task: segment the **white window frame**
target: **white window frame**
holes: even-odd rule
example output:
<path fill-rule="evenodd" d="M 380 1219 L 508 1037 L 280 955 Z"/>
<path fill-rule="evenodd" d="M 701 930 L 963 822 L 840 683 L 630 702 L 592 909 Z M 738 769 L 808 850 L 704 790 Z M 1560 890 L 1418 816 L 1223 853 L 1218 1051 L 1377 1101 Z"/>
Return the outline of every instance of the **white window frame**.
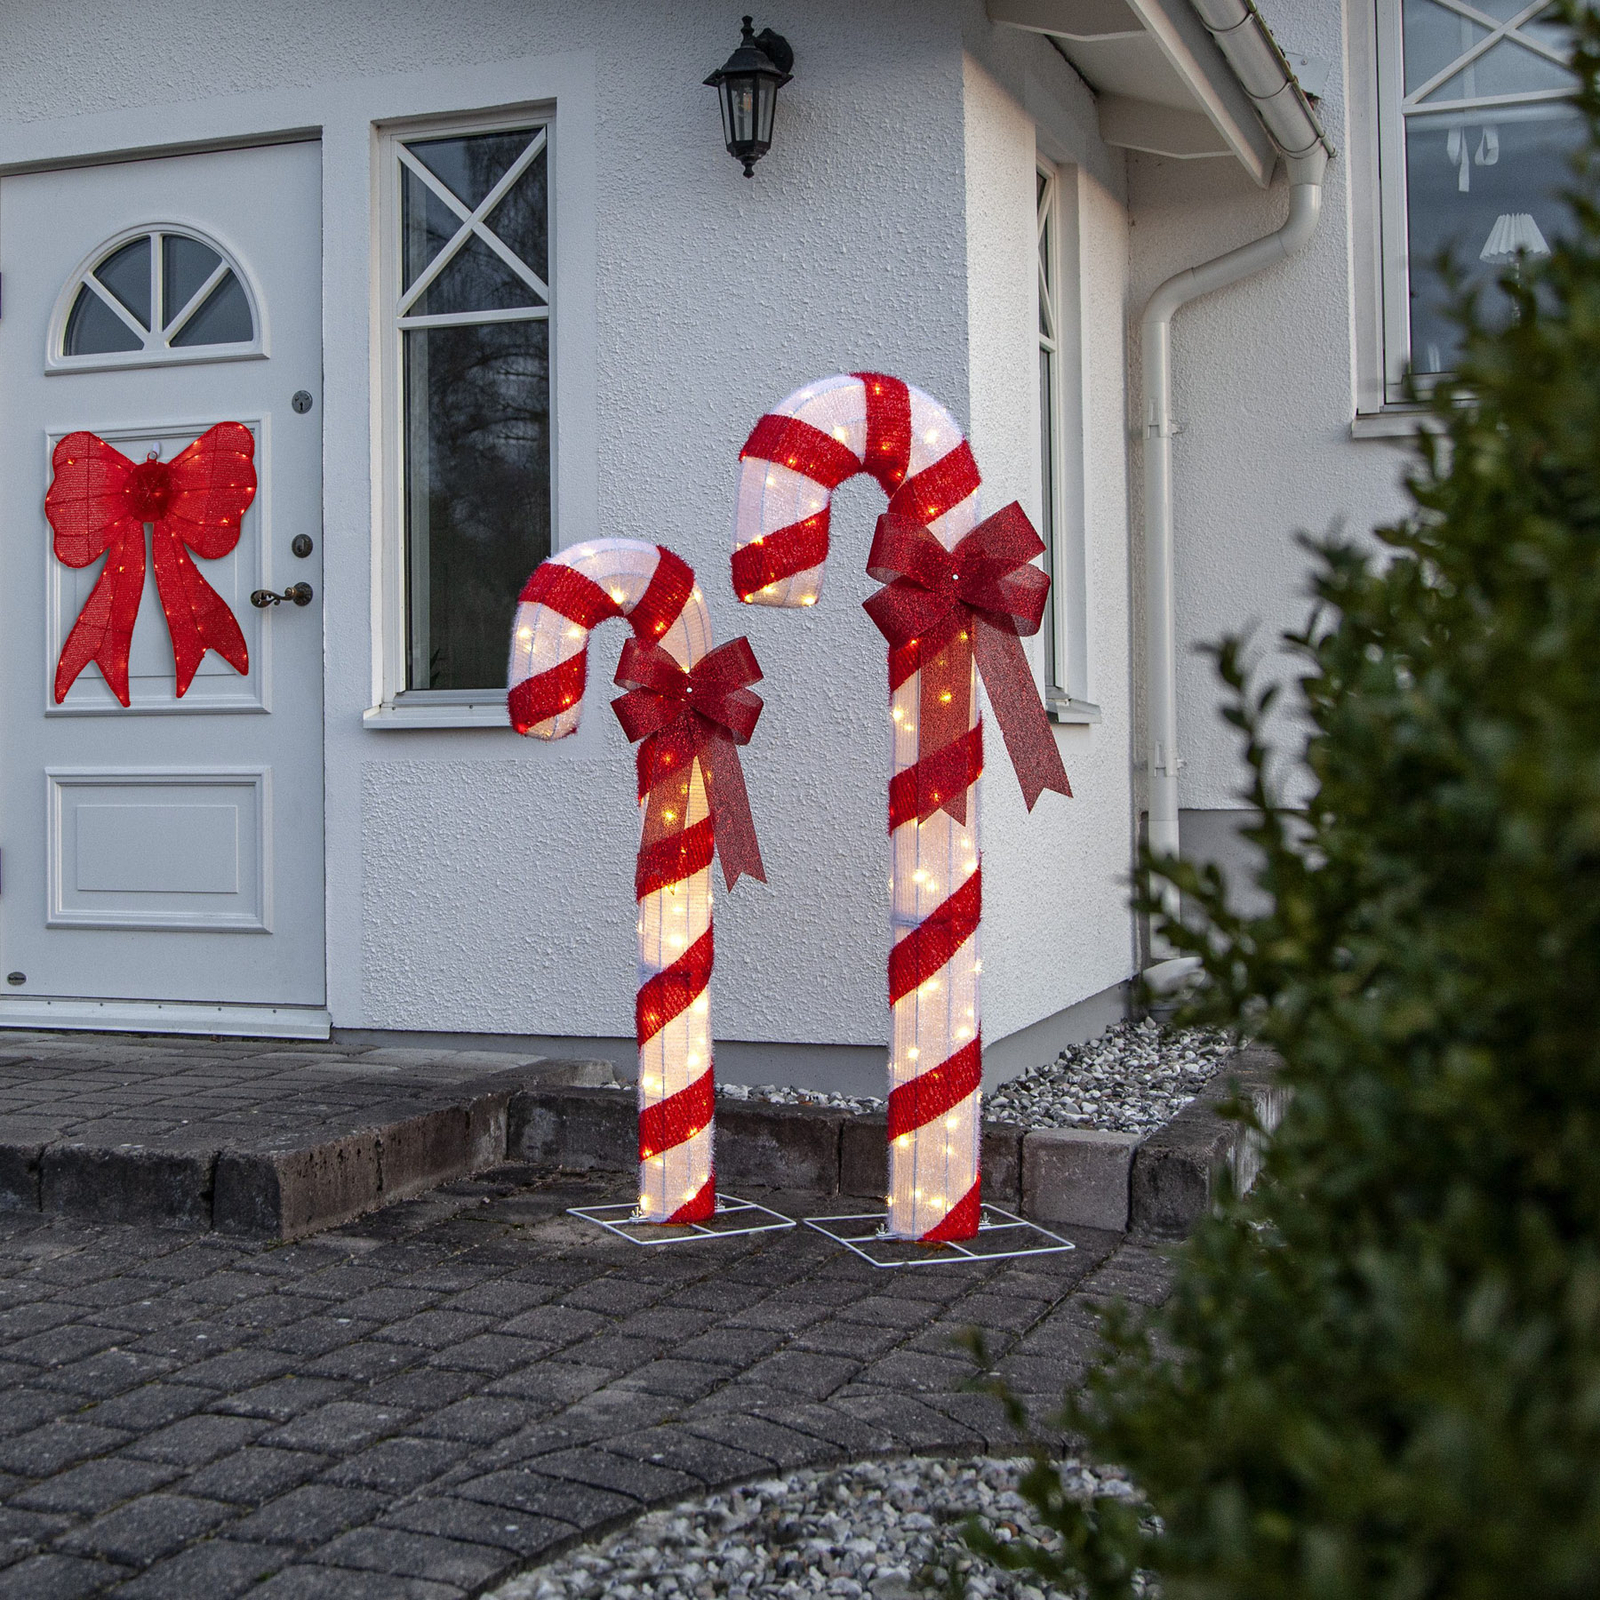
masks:
<path fill-rule="evenodd" d="M 255 282 L 236 253 L 214 235 L 189 222 L 153 221 L 126 228 L 99 243 L 79 264 L 64 285 L 49 320 L 44 367 L 47 373 L 93 371 L 207 363 L 266 357 L 269 353 L 265 306 Z M 127 244 L 146 237 L 151 239 L 151 307 L 161 305 L 157 280 L 160 264 L 155 246 L 156 235 L 178 235 L 199 243 L 219 254 L 222 263 L 166 327 L 147 330 L 111 294 L 94 282 L 88 287 L 142 342 L 139 350 L 78 355 L 65 354 L 66 328 L 80 288 L 87 284 L 94 269 Z M 250 341 L 176 347 L 169 343 L 195 315 L 230 269 L 244 294 L 252 317 L 254 336 Z"/>
<path fill-rule="evenodd" d="M 1041 495 L 1047 524 L 1044 564 L 1052 583 L 1044 640 L 1044 699 L 1053 720 L 1067 724 L 1099 721 L 1100 711 L 1090 698 L 1087 589 L 1081 288 L 1076 166 L 1056 163 L 1039 153 L 1035 167 L 1045 186 L 1036 203 L 1036 319 L 1040 355 L 1050 366 L 1050 405 L 1040 420 Z"/>
<path fill-rule="evenodd" d="M 378 435 L 375 461 L 379 482 L 378 666 L 381 680 L 379 703 L 364 715 L 369 726 L 506 727 L 505 692 L 502 688 L 462 690 L 408 688 L 410 603 L 407 581 L 406 474 L 403 339 L 408 328 L 540 319 L 537 313 L 492 311 L 438 316 L 405 316 L 401 298 L 415 299 L 426 286 L 421 278 L 408 292 L 401 289 L 401 146 L 419 140 L 543 128 L 548 193 L 547 283 L 541 286 L 549 332 L 551 550 L 560 549 L 557 433 L 557 206 L 556 122 L 555 105 L 545 102 L 516 108 L 384 124 L 376 130 L 375 305 Z"/>
<path fill-rule="evenodd" d="M 1401 380 L 1410 355 L 1410 274 L 1406 176 L 1402 0 L 1363 0 L 1350 8 L 1348 152 L 1352 202 L 1356 380 L 1354 435 L 1377 437 L 1412 431 L 1417 421 L 1416 407 L 1405 400 Z M 1498 105 L 1519 105 L 1562 100 L 1567 91 L 1549 90 L 1455 101 L 1436 109 L 1439 116 L 1480 112 Z M 1474 49 L 1480 55 L 1513 28 L 1537 16 L 1544 6 L 1532 0 L 1505 23 L 1478 12 L 1469 0 L 1445 0 L 1492 30 Z M 1459 69 L 1459 60 L 1415 92 L 1420 95 Z M 1418 383 L 1425 392 L 1429 380 L 1424 375 Z"/>

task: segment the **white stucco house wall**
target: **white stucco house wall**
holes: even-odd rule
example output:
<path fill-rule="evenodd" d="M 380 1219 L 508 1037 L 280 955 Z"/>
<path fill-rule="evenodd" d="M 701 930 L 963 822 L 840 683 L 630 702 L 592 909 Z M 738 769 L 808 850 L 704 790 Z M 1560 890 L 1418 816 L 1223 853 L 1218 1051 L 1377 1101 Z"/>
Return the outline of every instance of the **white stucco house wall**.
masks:
<path fill-rule="evenodd" d="M 632 1058 L 632 753 L 604 705 L 617 643 L 602 635 L 580 732 L 545 746 L 507 728 L 502 664 L 516 589 L 546 551 L 605 534 L 665 542 L 697 568 L 721 638 L 747 633 L 765 670 L 763 723 L 743 759 L 769 877 L 719 901 L 714 1011 L 722 1076 L 879 1090 L 886 1041 L 883 643 L 859 610 L 877 489 L 840 488 L 826 602 L 806 617 L 739 606 L 727 575 L 738 450 L 760 414 L 804 382 L 839 371 L 886 370 L 939 398 L 968 429 L 991 509 L 1016 497 L 1048 538 L 1056 589 L 1050 628 L 1029 644 L 1076 798 L 1046 794 L 1031 816 L 992 736 L 983 817 L 986 1073 L 1002 1077 L 1119 1018 L 1147 950 L 1126 898 L 1154 787 L 1175 772 L 1178 832 L 1194 853 L 1234 861 L 1240 767 L 1196 643 L 1254 624 L 1265 641 L 1304 614 L 1302 529 L 1367 528 L 1402 508 L 1403 365 L 1449 365 L 1411 262 L 1459 195 L 1467 232 L 1507 212 L 1549 227 L 1566 115 L 1550 31 L 1514 12 L 1423 0 L 1223 0 L 787 0 L 756 16 L 794 48 L 771 148 L 748 181 L 726 152 L 707 75 L 738 42 L 737 10 L 708 3 L 274 0 L 143 5 L 137 28 L 108 0 L 18 0 L 0 20 L 0 604 L 0 1026 L 444 1039 Z M 132 458 L 170 459 L 221 419 L 251 428 L 261 489 L 230 552 L 198 564 L 241 623 L 248 673 L 211 654 L 180 700 L 155 570 L 145 576 L 125 708 L 92 664 L 57 699 L 57 661 L 99 572 L 62 560 L 43 510 L 57 444 L 87 429 Z M 1177 743 L 1160 741 L 1161 619 L 1149 607 L 1148 410 L 1141 318 L 1163 280 L 1284 227 L 1292 180 L 1317 188 L 1321 209 L 1292 252 L 1182 306 L 1171 318 L 1172 669 Z M 1285 130 L 1321 127 L 1320 155 L 1285 159 Z M 310 603 L 249 604 L 303 583 Z"/>

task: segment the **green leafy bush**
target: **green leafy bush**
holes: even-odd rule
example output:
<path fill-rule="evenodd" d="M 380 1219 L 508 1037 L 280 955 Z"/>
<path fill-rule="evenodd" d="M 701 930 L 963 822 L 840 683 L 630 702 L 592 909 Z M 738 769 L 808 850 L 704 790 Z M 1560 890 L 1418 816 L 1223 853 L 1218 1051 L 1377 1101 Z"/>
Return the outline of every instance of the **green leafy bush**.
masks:
<path fill-rule="evenodd" d="M 1600 1595 L 1600 210 L 1600 17 L 1569 12 L 1591 144 L 1576 181 L 1574 233 L 1547 260 L 1506 277 L 1516 318 L 1494 330 L 1468 301 L 1464 369 L 1429 402 L 1441 434 L 1422 436 L 1407 522 L 1379 531 L 1377 554 L 1333 539 L 1315 544 L 1317 613 L 1291 646 L 1303 658 L 1314 794 L 1304 814 L 1279 811 L 1268 790 L 1261 726 L 1271 695 L 1254 691 L 1237 641 L 1217 651 L 1232 720 L 1248 745 L 1269 914 L 1249 920 L 1229 914 L 1218 877 L 1172 861 L 1151 866 L 1204 910 L 1203 926 L 1166 928 L 1172 944 L 1202 956 L 1210 984 L 1189 1019 L 1239 1027 L 1280 1052 L 1294 1099 L 1252 1195 L 1225 1199 L 1180 1251 L 1176 1292 L 1150 1332 L 1113 1318 L 1109 1365 L 1066 1415 L 1096 1458 L 1130 1470 L 1157 1521 L 1113 1502 L 1067 1503 L 1044 1465 L 1029 1480 L 1068 1555 L 1005 1547 L 994 1553 L 1105 1597 L 1129 1595 L 1138 1566 L 1157 1573 L 1165 1596 L 1304 1600 L 1527 1600 Z"/>

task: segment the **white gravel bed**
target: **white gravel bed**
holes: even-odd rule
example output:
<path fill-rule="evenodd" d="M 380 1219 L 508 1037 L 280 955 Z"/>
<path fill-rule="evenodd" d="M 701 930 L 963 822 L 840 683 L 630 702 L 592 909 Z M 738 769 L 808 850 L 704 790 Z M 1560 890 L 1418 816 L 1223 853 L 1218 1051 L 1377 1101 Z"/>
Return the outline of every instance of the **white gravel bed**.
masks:
<path fill-rule="evenodd" d="M 1036 1128 L 1085 1128 L 1144 1134 L 1170 1121 L 1223 1067 L 1235 1046 L 1226 1034 L 1215 1030 L 1165 1028 L 1149 1019 L 1136 1024 L 1116 1024 L 1098 1038 L 1065 1050 L 1054 1061 L 1026 1071 L 984 1096 L 984 1118 Z M 719 1085 L 718 1094 L 725 1099 L 830 1107 L 858 1114 L 883 1111 L 884 1099 L 769 1084 L 756 1086 Z"/>
<path fill-rule="evenodd" d="M 1036 1128 L 1073 1127 L 1145 1134 L 1169 1121 L 1193 1099 L 1225 1065 L 1236 1045 L 1220 1030 L 1164 1028 L 1149 1018 L 1139 1023 L 1116 1024 L 1098 1038 L 1064 1050 L 1054 1062 L 1019 1075 L 985 1096 L 984 1117 Z"/>
<path fill-rule="evenodd" d="M 573 1549 L 494 1590 L 485 1600 L 685 1600 L 726 1596 L 747 1600 L 793 1600 L 814 1595 L 856 1600 L 914 1600 L 943 1595 L 952 1571 L 962 1579 L 966 1600 L 1052 1600 L 1061 1593 L 1027 1574 L 1005 1572 L 977 1559 L 962 1541 L 962 1522 L 976 1512 L 1003 1542 L 1022 1534 L 1048 1539 L 1015 1487 L 1029 1460 L 904 1458 L 869 1461 L 833 1470 L 800 1471 L 649 1512 L 603 1539 Z M 1068 1493 L 1086 1498 L 1099 1493 L 1134 1498 L 1127 1481 L 1069 1460 L 1060 1467 Z"/>

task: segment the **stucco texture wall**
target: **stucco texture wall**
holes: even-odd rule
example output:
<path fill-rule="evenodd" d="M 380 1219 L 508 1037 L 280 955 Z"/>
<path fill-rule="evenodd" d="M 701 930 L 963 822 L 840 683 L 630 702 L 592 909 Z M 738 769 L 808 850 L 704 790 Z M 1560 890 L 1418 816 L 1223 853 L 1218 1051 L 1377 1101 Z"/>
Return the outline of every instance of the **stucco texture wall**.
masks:
<path fill-rule="evenodd" d="M 1127 514 L 1124 435 L 1126 217 L 1119 196 L 1122 160 L 1093 136 L 1093 103 L 1081 82 L 1047 42 L 1016 31 L 969 25 L 965 77 L 971 439 L 985 479 L 985 505 L 992 510 L 1015 497 L 1041 526 L 1037 281 L 1015 269 L 1036 250 L 1036 163 L 1041 151 L 1060 162 L 1063 210 L 1078 215 L 1063 244 L 1078 254 L 1065 276 L 1079 285 L 1083 306 L 1070 313 L 1083 339 L 1082 360 L 1064 359 L 1065 380 L 1082 383 L 1084 422 L 1082 490 L 1071 489 L 1061 537 L 1087 540 L 1091 684 L 1105 719 L 1098 725 L 1055 729 L 1075 798 L 1046 794 L 1028 814 L 997 727 L 986 728 L 983 830 L 985 910 L 984 1020 L 987 1038 L 998 1040 L 1122 981 L 1132 968 L 1131 927 L 1126 908 L 1130 839 Z"/>
<path fill-rule="evenodd" d="M 1179 646 L 1180 806 L 1193 810 L 1237 806 L 1243 777 L 1235 735 L 1220 722 L 1213 665 L 1193 647 L 1249 628 L 1263 653 L 1271 653 L 1285 628 L 1302 626 L 1307 614 L 1306 558 L 1293 536 L 1340 527 L 1356 535 L 1399 513 L 1404 456 L 1391 442 L 1350 438 L 1355 389 L 1348 169 L 1342 156 L 1328 168 L 1322 221 L 1302 255 L 1180 309 L 1173 322 L 1174 417 L 1182 430 L 1174 441 L 1176 582 Z M 1138 386 L 1137 319 L 1150 293 L 1166 276 L 1278 228 L 1287 214 L 1287 183 L 1260 190 L 1232 160 L 1183 161 L 1132 155 L 1129 165 L 1132 252 L 1133 382 Z M 1340 7 L 1323 0 L 1263 0 L 1262 11 L 1283 47 L 1333 64 L 1318 110 L 1336 150 L 1346 145 L 1345 47 Z M 1274 738 L 1286 752 L 1297 749 L 1301 733 L 1287 716 L 1276 723 Z M 1283 772 L 1283 792 L 1292 796 L 1302 787 L 1294 772 Z M 1283 673 L 1282 659 L 1264 669 Z"/>

